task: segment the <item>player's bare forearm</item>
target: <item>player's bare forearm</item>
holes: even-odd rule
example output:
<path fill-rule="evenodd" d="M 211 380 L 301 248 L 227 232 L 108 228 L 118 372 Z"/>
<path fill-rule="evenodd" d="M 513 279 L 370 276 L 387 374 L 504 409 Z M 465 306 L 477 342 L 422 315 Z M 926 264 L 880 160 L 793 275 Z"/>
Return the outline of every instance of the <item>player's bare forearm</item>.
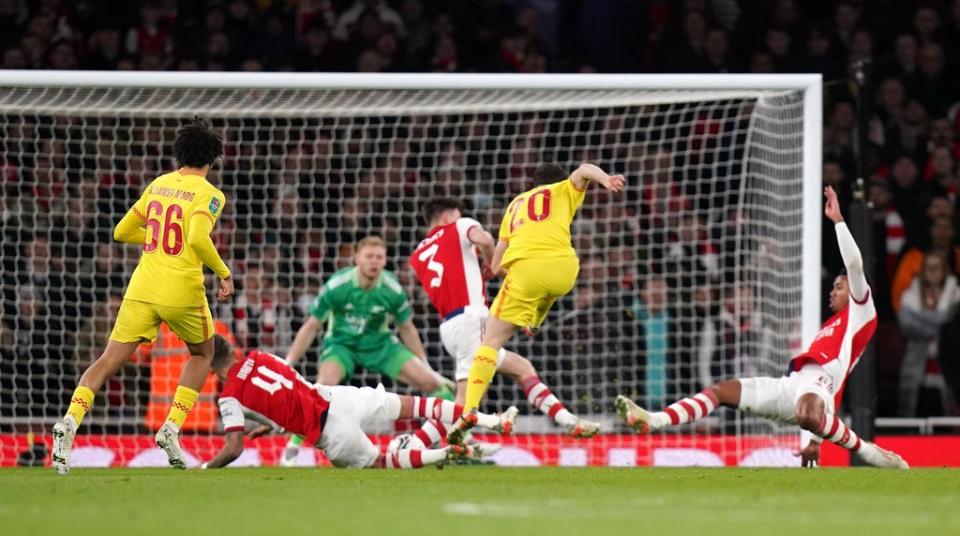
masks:
<path fill-rule="evenodd" d="M 122 243 L 142 245 L 145 241 L 146 234 L 146 230 L 140 217 L 134 210 L 130 210 L 118 223 L 114 230 L 114 239 Z"/>
<path fill-rule="evenodd" d="M 502 267 L 502 261 L 509 245 L 509 241 L 504 239 L 500 239 L 497 244 L 491 262 L 491 269 L 494 275 L 501 276 L 499 275 L 504 275 L 505 272 Z"/>
<path fill-rule="evenodd" d="M 469 241 L 478 247 L 484 260 L 488 263 L 492 261 L 495 251 L 495 240 L 491 234 L 477 226 L 475 226 L 468 231 L 467 236 Z"/>
<path fill-rule="evenodd" d="M 204 465 L 208 468 L 221 468 L 227 466 L 239 457 L 242 453 L 244 449 L 243 440 L 243 431 L 232 431 L 226 433 L 224 446 L 216 456 Z"/>
<path fill-rule="evenodd" d="M 286 358 L 287 363 L 291 365 L 295 364 L 306 352 L 319 332 L 322 323 L 315 316 L 310 316 L 306 322 L 301 326 L 297 333 Z"/>
<path fill-rule="evenodd" d="M 417 356 L 423 358 L 427 356 L 417 329 L 411 318 L 405 322 L 398 326 L 398 331 L 399 337 L 406 347 Z"/>
<path fill-rule="evenodd" d="M 582 163 L 569 177 L 575 188 L 582 191 L 586 189 L 590 182 L 597 182 L 609 190 L 616 192 L 621 192 L 625 184 L 625 178 L 621 175 L 610 175 L 596 165 L 586 163 Z"/>

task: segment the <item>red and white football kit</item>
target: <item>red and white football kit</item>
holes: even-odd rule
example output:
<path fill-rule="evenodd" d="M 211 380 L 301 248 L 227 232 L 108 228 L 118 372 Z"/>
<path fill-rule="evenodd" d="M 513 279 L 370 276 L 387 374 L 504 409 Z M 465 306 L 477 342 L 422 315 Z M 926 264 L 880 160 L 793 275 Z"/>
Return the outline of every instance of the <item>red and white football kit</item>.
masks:
<path fill-rule="evenodd" d="M 846 380 L 859 360 L 876 329 L 877 315 L 871 290 L 866 281 L 859 250 L 845 223 L 841 222 L 836 227 L 838 242 L 846 266 L 849 292 L 848 305 L 826 321 L 807 351 L 791 360 L 788 375 L 781 378 L 750 378 L 741 380 L 741 409 L 778 420 L 793 422 L 798 399 L 806 393 L 814 393 L 824 400 L 827 413 L 835 413 L 840 403 Z"/>
<path fill-rule="evenodd" d="M 482 225 L 476 220 L 463 217 L 452 223 L 431 229 L 426 237 L 415 249 L 410 258 L 410 264 L 434 307 L 443 319 L 440 328 L 441 339 L 446 351 L 456 359 L 455 380 L 466 380 L 474 356 L 481 343 L 489 311 L 486 299 L 485 284 L 475 246 L 468 238 L 469 230 Z M 497 367 L 501 366 L 507 350 L 501 349 L 498 355 Z"/>
<path fill-rule="evenodd" d="M 323 450 L 334 466 L 341 467 L 368 467 L 373 465 L 379 456 L 379 451 L 363 431 L 364 426 L 384 425 L 396 420 L 401 412 L 399 395 L 385 392 L 381 386 L 376 389 L 347 386 L 323 386 L 311 384 L 285 363 L 285 359 L 265 352 L 251 351 L 245 358 L 239 361 L 229 370 L 226 383 L 219 398 L 220 412 L 225 432 L 244 430 L 246 418 L 303 436 L 306 442 Z"/>

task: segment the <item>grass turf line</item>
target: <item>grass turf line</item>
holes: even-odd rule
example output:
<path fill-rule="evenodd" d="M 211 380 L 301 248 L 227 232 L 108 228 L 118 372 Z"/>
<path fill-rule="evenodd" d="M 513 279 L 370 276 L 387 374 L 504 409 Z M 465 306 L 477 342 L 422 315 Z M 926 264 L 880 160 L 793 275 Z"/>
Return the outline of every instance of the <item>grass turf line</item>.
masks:
<path fill-rule="evenodd" d="M 543 468 L 449 467 L 444 470 L 394 471 L 266 468 L 184 472 L 165 469 L 74 469 L 68 477 L 59 477 L 50 469 L 0 469 L 0 525 L 4 534 L 161 534 L 168 536 L 183 534 L 484 534 L 490 535 L 635 534 L 644 533 L 691 534 L 724 527 L 742 534 L 807 534 L 834 528 L 869 534 L 960 534 L 960 471 L 947 469 L 899 471 L 864 469 L 783 470 L 779 469 Z"/>

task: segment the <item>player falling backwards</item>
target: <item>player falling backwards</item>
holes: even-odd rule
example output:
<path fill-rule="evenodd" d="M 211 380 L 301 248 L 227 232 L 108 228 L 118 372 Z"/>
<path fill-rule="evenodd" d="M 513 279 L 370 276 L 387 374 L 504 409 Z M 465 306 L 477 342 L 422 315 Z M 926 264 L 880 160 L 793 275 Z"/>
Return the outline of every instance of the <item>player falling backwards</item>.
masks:
<path fill-rule="evenodd" d="M 177 131 L 173 149 L 179 169 L 156 178 L 148 185 L 139 199 L 115 227 L 114 238 L 124 243 L 142 245 L 142 255 L 129 283 L 107 346 L 103 353 L 83 374 L 64 418 L 53 426 L 53 464 L 60 474 L 68 473 L 70 453 L 76 431 L 93 402 L 96 391 L 129 360 L 138 345 L 155 339 L 161 322 L 165 322 L 187 344 L 191 357 L 184 366 L 168 417 L 155 436 L 156 443 L 167 453 L 171 466 L 184 468 L 184 460 L 179 443 L 179 432 L 209 372 L 213 353 L 214 327 L 204 288 L 203 264 L 213 270 L 221 281 L 217 298 L 222 302 L 235 293 L 231 273 L 220 257 L 210 237 L 213 228 L 225 205 L 225 195 L 205 178 L 223 151 L 222 138 L 204 121 L 198 119 Z"/>
<path fill-rule="evenodd" d="M 455 379 L 457 383 L 456 402 L 464 404 L 469 367 L 480 345 L 489 314 L 486 300 L 485 283 L 477 253 L 478 248 L 487 263 L 493 259 L 495 246 L 494 238 L 476 220 L 462 216 L 463 202 L 450 198 L 435 198 L 424 204 L 422 214 L 430 229 L 427 236 L 412 253 L 409 262 L 428 297 L 443 320 L 439 329 L 444 348 L 456 361 Z M 539 378 L 532 364 L 524 357 L 501 348 L 497 353 L 496 370 L 520 384 L 530 404 L 552 418 L 576 437 L 591 437 L 599 431 L 599 424 L 582 420 L 568 410 Z M 434 441 L 440 440 L 446 433 L 442 426 L 431 428 L 425 426 L 422 431 L 438 431 L 428 439 Z M 489 264 L 485 263 L 484 270 L 490 270 Z"/>
<path fill-rule="evenodd" d="M 611 176 L 595 165 L 584 163 L 568 176 L 560 167 L 550 164 L 540 165 L 533 176 L 540 185 L 516 197 L 508 206 L 501 223 L 499 238 L 491 262 L 492 273 L 506 276 L 491 307 L 491 316 L 487 319 L 482 343 L 476 351 L 467 375 L 464 415 L 448 433 L 448 441 L 455 444 L 462 442 L 466 432 L 475 424 L 472 412 L 477 409 L 497 369 L 499 354 L 505 343 L 520 329 L 537 330 L 556 300 L 573 290 L 579 270 L 579 261 L 571 242 L 570 226 L 591 182 L 597 182 L 612 192 L 620 192 L 624 187 L 624 177 L 620 175 Z"/>
<path fill-rule="evenodd" d="M 371 236 L 359 241 L 356 247 L 355 266 L 338 271 L 326 281 L 310 310 L 310 316 L 298 332 L 287 356 L 287 362 L 292 365 L 300 359 L 310 346 L 324 322 L 328 322 L 320 362 L 318 384 L 336 385 L 349 378 L 358 366 L 410 385 L 423 392 L 452 398 L 452 391 L 444 385 L 448 381 L 430 368 L 421 339 L 412 318 L 412 311 L 406 295 L 395 275 L 385 269 L 387 254 L 386 243 L 381 237 Z M 283 454 L 283 464 L 294 464 L 302 438 L 293 436 Z M 393 335 L 388 325 L 392 318 L 400 338 Z"/>
<path fill-rule="evenodd" d="M 219 404 L 225 435 L 225 445 L 219 453 L 201 467 L 214 468 L 226 466 L 238 457 L 244 449 L 245 416 L 263 425 L 251 435 L 279 429 L 298 434 L 323 451 L 334 466 L 360 468 L 413 468 L 442 463 L 459 457 L 478 458 L 481 453 L 471 446 L 462 447 L 457 445 L 434 449 L 424 448 L 399 448 L 382 454 L 363 431 L 363 427 L 390 424 L 399 419 L 435 419 L 451 424 L 462 414 L 462 408 L 452 402 L 433 397 L 403 396 L 367 387 L 311 385 L 279 356 L 253 350 L 244 358 L 237 360 L 229 342 L 217 335 L 213 369 L 223 383 Z M 508 434 L 512 430 L 517 411 L 514 406 L 499 416 L 478 414 L 481 425 Z"/>
<path fill-rule="evenodd" d="M 775 420 L 796 424 L 813 435 L 808 443 L 799 451 L 804 467 L 818 464 L 820 440 L 826 439 L 859 455 L 866 463 L 881 467 L 908 468 L 906 462 L 898 455 L 862 439 L 836 415 L 846 381 L 861 356 L 876 328 L 877 318 L 871 290 L 865 276 L 860 252 L 842 217 L 836 194 L 830 186 L 823 191 L 826 198 L 825 214 L 833 222 L 846 273 L 836 276 L 830 296 L 830 308 L 835 314 L 826 321 L 807 351 L 791 360 L 788 375 L 779 378 L 761 377 L 724 381 L 710 386 L 698 394 L 681 400 L 658 412 L 648 412 L 621 395 L 616 400 L 617 410 L 626 423 L 640 433 L 644 433 L 697 420 L 707 415 L 720 405 L 742 410 Z"/>

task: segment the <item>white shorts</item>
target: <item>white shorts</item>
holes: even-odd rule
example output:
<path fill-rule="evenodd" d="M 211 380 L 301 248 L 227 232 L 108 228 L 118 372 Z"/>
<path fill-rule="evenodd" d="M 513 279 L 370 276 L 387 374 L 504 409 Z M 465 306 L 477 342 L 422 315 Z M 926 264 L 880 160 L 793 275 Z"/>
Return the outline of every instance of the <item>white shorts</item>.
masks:
<path fill-rule="evenodd" d="M 834 413 L 834 386 L 830 377 L 819 364 L 806 364 L 798 371 L 786 376 L 777 378 L 763 377 L 740 379 L 741 387 L 741 397 L 739 409 L 770 419 L 795 424 L 796 404 L 803 395 L 812 393 L 823 399 L 827 413 Z"/>
<path fill-rule="evenodd" d="M 440 329 L 441 340 L 446 351 L 455 358 L 456 363 L 455 376 L 456 381 L 466 380 L 476 352 L 481 345 L 489 312 L 485 307 L 467 307 L 463 313 L 441 324 Z M 497 368 L 499 369 L 502 364 L 506 354 L 506 350 L 501 348 L 497 358 Z"/>
<path fill-rule="evenodd" d="M 400 416 L 400 396 L 385 391 L 381 384 L 375 389 L 368 387 L 358 388 L 350 386 L 317 386 L 330 401 L 326 422 L 318 445 L 335 467 L 363 468 L 372 466 L 381 452 L 370 440 L 363 429 L 394 422 Z"/>

